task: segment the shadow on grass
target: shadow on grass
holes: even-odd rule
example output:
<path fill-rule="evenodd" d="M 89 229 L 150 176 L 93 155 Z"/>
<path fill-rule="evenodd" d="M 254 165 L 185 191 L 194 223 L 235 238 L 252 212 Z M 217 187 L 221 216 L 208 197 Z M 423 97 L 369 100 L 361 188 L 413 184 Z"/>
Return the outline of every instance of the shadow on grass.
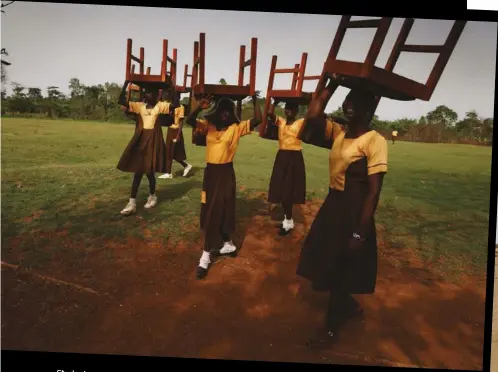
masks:
<path fill-rule="evenodd" d="M 436 264 L 439 259 L 443 259 L 443 264 L 456 265 L 471 263 L 473 269 L 483 272 L 486 268 L 487 256 L 487 230 L 483 229 L 482 233 L 478 233 L 481 229 L 481 221 L 454 218 L 447 214 L 435 214 L 425 215 L 417 211 L 410 213 L 399 211 L 394 205 L 385 205 L 382 214 L 382 223 L 388 233 L 389 244 L 394 247 L 402 247 L 406 246 L 418 252 L 423 259 Z"/>
<path fill-rule="evenodd" d="M 133 215 L 127 217 L 119 214 L 129 200 L 125 194 L 122 199 L 114 197 L 87 198 L 84 203 L 79 203 L 73 207 L 69 206 L 62 209 L 54 209 L 53 205 L 49 204 L 44 205 L 42 209 L 46 212 L 41 214 L 34 225 L 28 222 L 7 220 L 2 218 L 3 225 L 2 230 L 8 234 L 2 234 L 2 245 L 7 255 L 10 250 L 9 244 L 15 244 L 27 257 L 37 255 L 36 261 L 48 261 L 51 253 L 41 249 L 45 238 L 53 241 L 54 250 L 58 245 L 56 239 L 65 238 L 68 234 L 91 247 L 96 241 L 110 239 L 124 240 L 131 236 L 136 236 L 144 238 L 144 229 L 160 225 L 166 221 L 180 221 L 184 212 L 175 208 L 175 202 L 181 199 L 180 206 L 192 204 L 187 195 L 193 189 L 200 188 L 200 181 L 191 178 L 180 183 L 173 183 L 165 187 L 159 187 L 157 192 L 159 203 L 155 208 L 148 210 L 143 209 L 146 196 L 142 199 L 139 195 L 148 195 L 148 183 L 144 176 L 137 200 L 137 212 Z M 21 235 L 25 237 L 18 244 L 12 240 Z M 81 257 L 75 251 L 74 258 Z M 61 244 L 60 248 L 66 249 L 65 244 Z"/>
<path fill-rule="evenodd" d="M 186 177 L 183 177 L 183 173 L 184 171 L 183 167 L 180 166 L 181 169 L 175 171 L 174 176 L 176 177 L 187 178 L 191 178 L 204 171 L 204 167 L 193 166 Z"/>

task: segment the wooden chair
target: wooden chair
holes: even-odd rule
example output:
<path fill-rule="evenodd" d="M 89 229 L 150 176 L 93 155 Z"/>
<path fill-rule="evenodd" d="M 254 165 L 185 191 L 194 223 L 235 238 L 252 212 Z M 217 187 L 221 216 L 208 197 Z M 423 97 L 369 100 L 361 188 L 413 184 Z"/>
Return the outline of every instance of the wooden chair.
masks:
<path fill-rule="evenodd" d="M 168 40 L 163 39 L 163 49 L 160 75 L 151 75 L 149 69 L 149 74 L 144 74 L 144 48 L 140 47 L 140 56 L 137 57 L 132 54 L 132 39 L 127 39 L 127 46 L 126 71 L 126 79 L 137 86 L 144 88 L 145 86 L 156 85 L 160 87 L 171 86 L 176 80 L 176 69 L 177 49 L 173 49 L 173 56 L 172 58 L 168 56 Z M 133 62 L 139 63 L 139 74 L 135 73 Z M 168 62 L 170 63 L 170 71 L 167 70 Z"/>
<path fill-rule="evenodd" d="M 343 16 L 341 20 L 324 66 L 320 80 L 317 86 L 317 92 L 322 89 L 328 78 L 334 73 L 348 77 L 347 81 L 343 85 L 349 88 L 353 88 L 357 86 L 365 86 L 372 90 L 378 97 L 387 97 L 392 99 L 405 101 L 420 100 L 429 101 L 447 63 L 451 56 L 465 26 L 467 21 L 455 21 L 444 45 L 413 45 L 405 44 L 415 20 L 411 18 L 406 19 L 401 29 L 388 61 L 384 68 L 375 67 L 375 63 L 385 40 L 393 18 L 384 17 L 379 19 L 351 21 L 351 16 Z M 424 53 L 434 53 L 440 54 L 425 85 L 413 80 L 397 74 L 393 70 L 401 52 Z M 377 30 L 367 55 L 363 62 L 354 62 L 337 59 L 337 55 L 348 28 L 376 28 Z"/>
<path fill-rule="evenodd" d="M 265 133 L 272 99 L 280 101 L 293 101 L 301 105 L 307 105 L 312 99 L 315 93 L 302 92 L 304 80 L 318 80 L 322 77 L 320 75 L 306 76 L 305 74 L 308 54 L 303 52 L 300 64 L 295 64 L 294 68 L 288 68 L 276 69 L 278 56 L 274 55 L 272 58 L 265 104 L 263 112 L 263 120 L 260 126 L 260 136 L 263 137 Z M 278 73 L 292 73 L 293 75 L 290 89 L 286 90 L 274 90 L 273 88 L 275 75 Z"/>
<path fill-rule="evenodd" d="M 184 68 L 184 72 L 183 85 L 179 85 L 175 83 L 175 88 L 177 92 L 184 93 L 190 93 L 191 91 L 191 86 L 187 86 L 187 81 L 190 76 L 191 80 L 193 75 L 188 73 L 188 64 L 185 64 Z"/>
<path fill-rule="evenodd" d="M 205 33 L 201 33 L 199 41 L 194 42 L 194 54 L 192 71 L 191 88 L 193 95 L 195 99 L 204 94 L 210 94 L 214 96 L 224 96 L 238 102 L 237 108 L 239 116 L 241 115 L 242 105 L 242 100 L 255 94 L 256 90 L 256 73 L 257 51 L 257 38 L 251 38 L 251 46 L 250 57 L 246 62 L 246 46 L 242 45 L 240 48 L 240 53 L 238 83 L 237 85 L 205 84 Z M 249 80 L 249 84 L 244 85 L 244 69 L 249 66 L 250 67 Z"/>
<path fill-rule="evenodd" d="M 250 58 L 246 61 L 246 45 L 240 46 L 238 83 L 237 85 L 205 84 L 205 33 L 200 33 L 199 41 L 194 41 L 193 62 L 191 80 L 190 98 L 187 112 L 191 112 L 197 101 L 203 94 L 210 94 L 216 97 L 224 96 L 237 102 L 236 109 L 240 119 L 242 112 L 242 100 L 248 97 L 253 96 L 256 92 L 256 74 L 257 52 L 257 38 L 251 38 L 251 45 Z M 192 143 L 201 146 L 206 146 L 206 137 L 198 135 L 194 128 L 192 134 Z M 250 70 L 249 77 L 249 84 L 244 85 L 244 76 L 245 68 L 249 66 Z"/>
<path fill-rule="evenodd" d="M 143 89 L 142 89 L 137 85 L 132 83 L 128 85 L 127 92 L 127 101 L 128 103 L 131 99 L 131 96 L 133 91 L 139 92 L 140 100 L 144 99 L 143 98 Z M 149 67 L 147 67 L 146 74 L 149 75 L 150 75 L 151 68 Z M 135 68 L 135 67 L 133 64 L 131 68 L 131 72 L 133 75 Z"/>

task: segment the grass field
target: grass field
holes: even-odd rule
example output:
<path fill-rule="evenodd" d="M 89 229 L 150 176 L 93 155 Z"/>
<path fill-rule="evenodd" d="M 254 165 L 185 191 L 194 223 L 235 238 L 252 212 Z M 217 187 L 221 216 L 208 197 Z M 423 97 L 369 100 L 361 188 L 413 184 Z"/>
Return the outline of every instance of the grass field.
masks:
<path fill-rule="evenodd" d="M 154 355 L 284 361 L 466 369 L 482 369 L 482 355 L 490 177 L 491 148 L 462 145 L 442 145 L 400 142 L 389 144 L 389 168 L 376 217 L 379 236 L 379 276 L 376 294 L 359 300 L 368 315 L 363 321 L 351 324 L 338 345 L 317 355 L 299 345 L 313 327 L 320 327 L 327 298 L 313 293 L 296 277 L 295 270 L 302 242 L 328 188 L 328 150 L 305 146 L 308 203 L 295 212 L 296 229 L 291 236 L 280 239 L 275 235 L 278 210 L 270 212 L 265 199 L 277 144 L 254 135 L 243 138 L 235 162 L 238 189 L 237 202 L 238 229 L 233 239 L 240 249 L 238 258 L 216 260 L 205 281 L 195 281 L 194 274 L 201 247 L 198 220 L 205 148 L 197 148 L 190 143 L 190 130 L 185 130 L 188 161 L 195 167 L 188 178 L 181 177 L 181 166 L 173 164 L 174 180 L 158 180 L 159 206 L 147 212 L 142 208 L 149 191 L 146 178 L 141 182 L 137 215 L 123 219 L 119 213 L 129 198 L 131 175 L 118 171 L 115 166 L 134 129 L 133 125 L 9 118 L 2 120 L 2 348 L 75 352 Z"/>
<path fill-rule="evenodd" d="M 143 218 L 142 223 L 120 218 L 118 211 L 126 204 L 131 183 L 131 176 L 116 169 L 117 161 L 132 134 L 133 126 L 63 121 L 47 121 L 5 118 L 2 122 L 2 238 L 6 239 L 21 234 L 64 227 L 83 240 L 103 237 L 122 240 L 129 234 L 143 236 L 143 221 L 151 234 L 165 241 L 181 239 L 196 240 L 198 236 L 197 222 L 199 214 L 204 148 L 198 148 L 190 144 L 190 130 L 185 130 L 188 160 L 195 167 L 193 176 L 189 178 L 177 177 L 172 180 L 158 180 L 158 193 L 161 203 L 153 213 L 138 212 Z M 491 148 L 462 145 L 441 145 L 399 142 L 389 148 L 389 173 L 386 179 L 376 220 L 385 233 L 385 239 L 395 247 L 411 247 L 430 263 L 440 262 L 442 271 L 450 271 L 471 268 L 481 272 L 486 269 Z M 240 196 L 238 213 L 242 216 L 250 211 L 252 204 L 244 201 L 244 197 L 267 191 L 277 143 L 259 139 L 255 133 L 241 142 L 235 165 Z M 327 150 L 305 146 L 308 199 L 321 199 L 327 194 Z M 25 265 L 37 266 L 50 257 L 46 253 L 37 251 L 35 246 L 27 245 Z M 144 177 L 138 198 L 145 199 L 147 195 L 147 181 Z M 174 170 L 181 172 L 181 167 L 174 163 Z"/>

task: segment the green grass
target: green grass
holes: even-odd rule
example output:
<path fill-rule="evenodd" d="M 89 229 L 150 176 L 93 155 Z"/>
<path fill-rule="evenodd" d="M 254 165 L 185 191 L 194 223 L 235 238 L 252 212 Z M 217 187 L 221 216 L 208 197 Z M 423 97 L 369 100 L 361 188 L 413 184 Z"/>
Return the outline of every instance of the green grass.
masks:
<path fill-rule="evenodd" d="M 129 235 L 142 236 L 145 227 L 163 239 L 198 239 L 198 219 L 205 149 L 193 146 L 190 141 L 190 130 L 185 130 L 188 161 L 197 168 L 191 178 L 176 177 L 172 180 L 158 180 L 158 193 L 161 204 L 151 212 L 140 210 L 137 217 L 121 218 L 118 213 L 128 200 L 132 175 L 117 170 L 116 165 L 123 150 L 133 133 L 134 126 L 129 124 L 108 125 L 103 123 L 4 118 L 2 124 L 2 239 L 35 232 L 66 229 L 78 239 L 93 241 L 101 238 L 122 239 Z M 389 173 L 386 178 L 376 219 L 378 224 L 384 226 L 384 239 L 393 247 L 410 247 L 429 261 L 441 260 L 450 268 L 472 268 L 484 273 L 487 255 L 488 213 L 489 208 L 491 147 L 477 147 L 465 145 L 442 145 L 399 142 L 389 148 Z M 244 188 L 239 193 L 239 214 L 246 213 L 262 204 L 249 195 L 267 190 L 276 150 L 276 142 L 261 139 L 255 134 L 242 140 L 235 162 L 238 186 Z M 328 150 L 304 146 L 307 171 L 307 190 L 309 198 L 322 198 L 326 195 L 328 183 Z M 139 200 L 147 198 L 147 181 L 144 177 L 138 196 Z M 27 253 L 33 254 L 41 244 L 23 243 Z M 37 257 L 47 259 L 47 252 L 37 252 Z M 174 173 L 182 168 L 174 163 Z M 37 213 L 38 218 L 25 219 Z M 10 248 L 4 244 L 4 254 Z"/>

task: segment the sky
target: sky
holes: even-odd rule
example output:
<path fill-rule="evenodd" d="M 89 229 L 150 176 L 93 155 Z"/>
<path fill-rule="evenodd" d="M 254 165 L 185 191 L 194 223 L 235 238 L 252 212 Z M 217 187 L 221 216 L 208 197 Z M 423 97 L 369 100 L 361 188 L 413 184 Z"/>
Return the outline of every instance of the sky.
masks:
<path fill-rule="evenodd" d="M 151 67 L 152 74 L 159 74 L 162 51 L 162 39 L 167 38 L 171 49 L 178 48 L 178 75 L 183 76 L 184 64 L 192 65 L 194 40 L 198 40 L 200 32 L 206 32 L 206 83 L 217 83 L 222 77 L 230 84 L 237 84 L 239 46 L 245 44 L 249 54 L 251 37 L 258 37 L 257 77 L 256 81 L 257 89 L 266 92 L 272 55 L 278 55 L 277 68 L 290 68 L 300 61 L 302 52 L 308 52 L 307 75 L 320 75 L 341 16 L 302 14 L 269 13 L 118 6 L 21 2 L 16 2 L 7 8 L 1 17 L 2 45 L 9 53 L 7 60 L 13 64 L 7 68 L 9 80 L 27 87 L 46 88 L 52 84 L 68 94 L 68 80 L 76 76 L 85 85 L 101 84 L 107 81 L 122 84 L 125 78 L 126 38 L 133 38 L 133 53 L 138 56 L 140 47 L 145 47 L 145 65 Z M 403 117 L 418 118 L 440 105 L 446 105 L 456 111 L 461 119 L 468 111 L 475 109 L 481 117 L 493 117 L 497 34 L 497 24 L 488 22 L 468 22 L 450 60 L 430 101 L 399 102 L 383 98 L 376 112 L 380 119 L 391 120 Z M 453 21 L 441 20 L 417 20 L 407 42 L 418 44 L 443 44 Z M 427 78 L 437 55 L 402 53 L 394 72 L 424 83 Z M 338 59 L 360 61 L 365 57 L 374 33 L 373 29 L 347 31 Z M 403 20 L 395 19 L 376 64 L 382 67 L 386 62 Z M 326 110 L 331 111 L 339 107 L 348 90 L 341 87 L 332 98 Z M 275 81 L 275 89 L 286 89 L 290 88 L 291 74 L 278 74 Z M 317 82 L 305 82 L 304 91 L 313 91 Z"/>

